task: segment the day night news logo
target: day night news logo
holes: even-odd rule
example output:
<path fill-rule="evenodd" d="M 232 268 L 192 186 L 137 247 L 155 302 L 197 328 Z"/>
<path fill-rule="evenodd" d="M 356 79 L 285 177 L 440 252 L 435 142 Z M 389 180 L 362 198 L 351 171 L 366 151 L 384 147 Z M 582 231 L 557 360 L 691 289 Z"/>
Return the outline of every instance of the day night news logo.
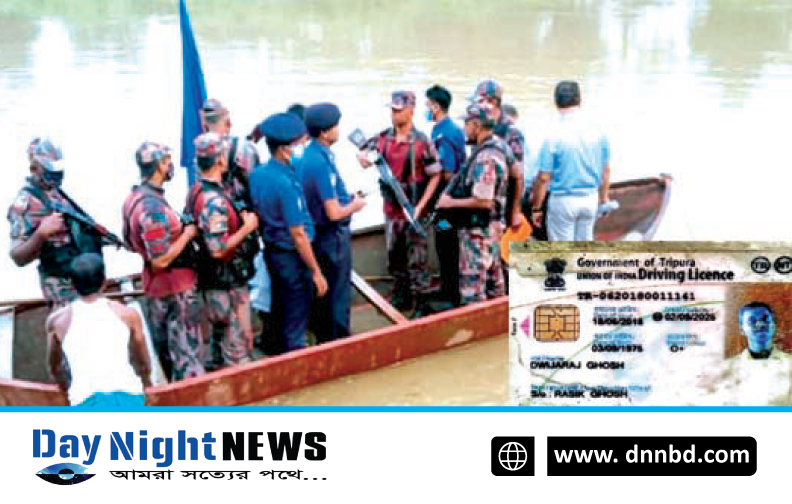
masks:
<path fill-rule="evenodd" d="M 322 432 L 223 432 L 218 438 L 210 432 L 204 433 L 200 438 L 188 436 L 186 430 L 179 430 L 175 437 L 149 437 L 146 430 L 135 432 L 111 432 L 108 443 L 103 443 L 103 435 L 57 435 L 53 429 L 33 429 L 33 458 L 58 458 L 66 460 L 49 466 L 38 472 L 37 476 L 45 481 L 59 485 L 72 485 L 86 481 L 96 474 L 89 472 L 89 467 L 95 462 L 101 446 L 109 446 L 110 461 L 156 461 L 156 466 L 161 471 L 109 471 L 117 478 L 124 472 L 124 479 L 149 472 L 167 473 L 167 480 L 173 471 L 161 470 L 171 467 L 174 461 L 196 460 L 217 461 L 219 456 L 222 461 L 240 460 L 281 462 L 286 461 L 299 461 L 301 456 L 308 461 L 322 461 L 326 459 L 326 435 Z M 267 477 L 285 479 L 280 473 L 288 473 L 289 477 L 316 480 L 320 478 L 301 478 L 303 471 L 269 471 L 259 473 Z M 196 473 L 210 473 L 216 478 L 218 473 L 246 473 L 236 475 L 241 479 L 247 479 L 247 471 L 212 471 L 181 471 L 196 477 Z M 144 474 L 150 480 L 151 474 Z M 269 448 L 268 458 L 265 447 Z M 76 459 L 73 463 L 67 459 Z"/>

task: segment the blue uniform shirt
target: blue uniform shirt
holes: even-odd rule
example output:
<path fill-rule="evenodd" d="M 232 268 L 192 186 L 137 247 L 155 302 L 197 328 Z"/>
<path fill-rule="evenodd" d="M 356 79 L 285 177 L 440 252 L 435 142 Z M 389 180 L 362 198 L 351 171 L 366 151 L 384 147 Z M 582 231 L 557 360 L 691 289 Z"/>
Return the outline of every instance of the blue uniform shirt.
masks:
<path fill-rule="evenodd" d="M 289 232 L 290 226 L 303 225 L 309 240 L 313 240 L 314 232 L 313 223 L 309 214 L 302 187 L 297 178 L 293 168 L 272 158 L 264 165 L 259 165 L 250 176 L 251 195 L 255 209 L 259 217 L 261 233 L 265 243 L 271 243 L 280 248 L 290 250 L 297 250 Z"/>
<path fill-rule="evenodd" d="M 588 121 L 577 111 L 570 111 L 562 115 L 543 143 L 538 160 L 538 171 L 552 174 L 549 190 L 552 194 L 567 195 L 586 195 L 596 192 L 600 185 L 604 168 L 610 161 L 610 148 L 608 140 L 600 129 Z"/>
<path fill-rule="evenodd" d="M 456 173 L 464 162 L 465 152 L 465 138 L 461 128 L 452 121 L 450 117 L 447 116 L 433 126 L 431 134 L 431 139 L 435 143 L 443 170 L 447 172 Z M 437 141 L 441 136 L 444 140 Z"/>
<path fill-rule="evenodd" d="M 341 206 L 348 204 L 352 199 L 345 186 L 335 164 L 334 156 L 328 147 L 313 139 L 305 150 L 303 157 L 297 168 L 297 177 L 303 188 L 309 212 L 317 228 L 333 225 L 349 224 L 350 218 L 335 222 L 329 219 L 326 214 L 323 202 L 336 198 Z"/>

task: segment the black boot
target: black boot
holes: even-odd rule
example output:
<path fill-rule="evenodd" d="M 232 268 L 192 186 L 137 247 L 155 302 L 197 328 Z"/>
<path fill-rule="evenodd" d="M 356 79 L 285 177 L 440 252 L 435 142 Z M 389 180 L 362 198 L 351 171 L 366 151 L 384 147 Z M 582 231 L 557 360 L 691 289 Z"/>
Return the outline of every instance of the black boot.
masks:
<path fill-rule="evenodd" d="M 396 288 L 391 298 L 391 303 L 393 307 L 400 311 L 408 311 L 412 309 L 414 300 L 413 299 L 412 293 L 409 288 Z"/>
<path fill-rule="evenodd" d="M 410 318 L 415 319 L 423 317 L 434 313 L 434 311 L 430 305 L 429 297 L 424 294 L 418 294 L 416 302 L 416 307 Z"/>

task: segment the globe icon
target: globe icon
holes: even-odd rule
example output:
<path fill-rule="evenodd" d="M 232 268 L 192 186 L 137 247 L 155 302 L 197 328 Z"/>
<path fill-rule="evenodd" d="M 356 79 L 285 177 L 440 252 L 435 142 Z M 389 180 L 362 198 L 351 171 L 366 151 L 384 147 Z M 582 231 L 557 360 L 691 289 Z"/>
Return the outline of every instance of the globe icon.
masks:
<path fill-rule="evenodd" d="M 528 455 L 526 449 L 522 444 L 515 442 L 509 442 L 504 444 L 499 451 L 498 459 L 502 467 L 507 470 L 512 472 L 520 470 L 527 462 Z"/>

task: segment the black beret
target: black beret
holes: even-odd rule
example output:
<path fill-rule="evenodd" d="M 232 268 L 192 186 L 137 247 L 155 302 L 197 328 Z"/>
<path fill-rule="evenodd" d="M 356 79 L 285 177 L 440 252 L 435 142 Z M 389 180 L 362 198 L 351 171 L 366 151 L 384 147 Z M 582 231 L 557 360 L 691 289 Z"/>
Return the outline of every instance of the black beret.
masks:
<path fill-rule="evenodd" d="M 264 136 L 271 141 L 282 144 L 289 144 L 300 138 L 306 134 L 306 127 L 302 120 L 296 115 L 289 113 L 277 113 L 270 116 L 262 122 L 260 129 Z"/>
<path fill-rule="evenodd" d="M 341 112 L 337 106 L 331 103 L 318 103 L 308 107 L 305 112 L 305 122 L 308 127 L 320 130 L 328 129 L 338 124 L 341 116 Z"/>

